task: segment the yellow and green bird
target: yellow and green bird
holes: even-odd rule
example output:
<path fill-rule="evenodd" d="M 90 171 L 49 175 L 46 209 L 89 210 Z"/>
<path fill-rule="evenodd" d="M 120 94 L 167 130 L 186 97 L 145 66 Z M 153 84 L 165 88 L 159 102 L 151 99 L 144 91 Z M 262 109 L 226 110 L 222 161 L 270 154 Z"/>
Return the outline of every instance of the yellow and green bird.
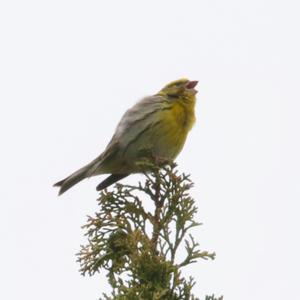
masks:
<path fill-rule="evenodd" d="M 126 112 L 121 119 L 111 140 L 102 154 L 88 164 L 61 181 L 57 182 L 54 186 L 60 187 L 59 194 L 63 193 L 82 180 L 89 177 L 102 174 L 112 174 L 97 186 L 97 190 L 101 190 L 105 188 L 130 174 L 144 172 L 148 170 L 141 169 L 141 162 L 145 160 L 145 153 L 150 153 L 155 161 L 166 161 L 170 162 L 175 159 L 182 149 L 186 140 L 187 136 L 195 121 L 195 113 L 194 111 L 197 91 L 195 89 L 198 82 L 184 78 L 172 82 L 168 84 L 156 94 L 142 99 Z"/>

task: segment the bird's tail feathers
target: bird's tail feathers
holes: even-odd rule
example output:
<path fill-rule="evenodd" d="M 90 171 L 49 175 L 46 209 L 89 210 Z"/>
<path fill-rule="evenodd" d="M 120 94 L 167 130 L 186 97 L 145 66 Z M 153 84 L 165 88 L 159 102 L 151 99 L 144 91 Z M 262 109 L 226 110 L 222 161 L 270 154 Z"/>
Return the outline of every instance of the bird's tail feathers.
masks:
<path fill-rule="evenodd" d="M 59 195 L 60 195 L 82 180 L 87 177 L 88 166 L 85 166 L 64 179 L 58 182 L 53 185 L 55 187 L 59 187 Z"/>

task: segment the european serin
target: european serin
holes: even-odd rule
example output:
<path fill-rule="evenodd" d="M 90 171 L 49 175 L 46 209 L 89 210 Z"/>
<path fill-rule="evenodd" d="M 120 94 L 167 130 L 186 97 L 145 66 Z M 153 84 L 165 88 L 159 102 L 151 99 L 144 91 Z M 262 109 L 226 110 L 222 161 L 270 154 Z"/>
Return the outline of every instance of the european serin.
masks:
<path fill-rule="evenodd" d="M 101 190 L 116 182 L 132 173 L 138 173 L 147 171 L 141 162 L 145 159 L 145 153 L 150 153 L 155 162 L 170 162 L 174 160 L 183 148 L 188 133 L 192 127 L 195 120 L 194 110 L 197 91 L 194 89 L 198 82 L 185 79 L 179 79 L 168 84 L 156 94 L 151 96 L 146 97 L 137 103 L 123 115 L 110 142 L 102 154 L 88 164 L 61 181 L 57 182 L 54 186 L 60 187 L 59 194 L 61 194 L 83 179 L 100 174 L 112 174 L 97 186 L 97 190 Z"/>

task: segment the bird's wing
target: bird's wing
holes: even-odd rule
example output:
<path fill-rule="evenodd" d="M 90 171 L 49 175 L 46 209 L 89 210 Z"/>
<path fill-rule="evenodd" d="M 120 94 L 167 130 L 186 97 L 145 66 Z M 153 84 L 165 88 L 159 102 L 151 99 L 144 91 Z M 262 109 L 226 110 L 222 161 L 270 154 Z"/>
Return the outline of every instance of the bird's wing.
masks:
<path fill-rule="evenodd" d="M 90 177 L 94 175 L 97 175 L 101 173 L 101 168 L 104 162 L 110 160 L 114 159 L 114 156 L 116 156 L 119 150 L 119 146 L 117 142 L 116 142 L 113 137 L 111 140 L 102 154 L 101 154 L 95 159 L 90 163 L 90 166 L 86 177 Z"/>
<path fill-rule="evenodd" d="M 103 190 L 104 189 L 118 181 L 128 176 L 130 174 L 112 174 L 104 180 L 99 184 L 97 185 L 96 190 L 99 191 Z"/>
<path fill-rule="evenodd" d="M 170 103 L 166 99 L 166 98 L 159 95 L 154 95 L 152 96 L 146 97 L 137 103 L 130 109 L 124 114 L 117 127 L 113 140 L 118 142 L 121 149 L 126 148 L 131 142 L 139 137 L 148 128 L 158 121 L 158 114 L 164 110 L 170 109 Z"/>
<path fill-rule="evenodd" d="M 119 123 L 111 140 L 102 154 L 95 159 L 91 164 L 92 165 L 88 173 L 88 176 L 92 176 L 98 174 L 105 162 L 109 161 L 113 159 L 130 144 L 134 141 L 149 128 L 157 122 L 157 118 L 156 113 L 170 108 L 168 101 L 164 97 L 157 95 L 153 96 L 145 97 L 137 103 L 131 108 L 125 112 Z"/>

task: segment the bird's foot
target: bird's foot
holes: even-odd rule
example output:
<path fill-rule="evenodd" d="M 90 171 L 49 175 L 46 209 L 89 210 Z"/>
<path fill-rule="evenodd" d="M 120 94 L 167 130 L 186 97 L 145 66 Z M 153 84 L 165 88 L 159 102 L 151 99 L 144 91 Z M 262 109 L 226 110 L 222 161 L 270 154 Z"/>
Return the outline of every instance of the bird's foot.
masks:
<path fill-rule="evenodd" d="M 170 159 L 162 156 L 155 156 L 153 157 L 154 159 L 155 166 L 156 165 L 160 167 L 164 166 L 165 165 L 170 164 L 173 162 Z"/>

